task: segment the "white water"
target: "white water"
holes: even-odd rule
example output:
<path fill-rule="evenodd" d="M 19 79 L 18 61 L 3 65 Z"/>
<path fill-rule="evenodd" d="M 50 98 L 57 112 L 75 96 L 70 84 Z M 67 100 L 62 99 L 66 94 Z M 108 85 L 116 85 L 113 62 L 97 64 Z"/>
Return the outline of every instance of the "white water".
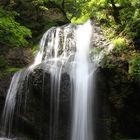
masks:
<path fill-rule="evenodd" d="M 58 121 L 59 115 L 59 100 L 60 92 L 60 88 L 61 74 L 62 64 L 61 62 L 59 67 L 57 64 L 58 62 L 59 64 L 59 59 L 60 59 L 58 55 L 59 54 L 58 50 L 59 52 L 59 45 L 60 39 L 59 34 L 60 36 L 59 32 L 60 34 L 60 28 L 57 28 L 55 34 L 55 36 L 53 33 L 53 38 L 50 40 L 52 41 L 50 46 L 48 45 L 49 48 L 51 48 L 51 55 L 50 62 L 52 58 L 53 60 L 53 62 L 51 68 L 51 72 L 50 70 L 51 74 L 51 99 L 50 104 L 51 102 L 50 108 L 51 106 L 50 111 L 50 140 L 56 140 L 57 138 Z"/>
<path fill-rule="evenodd" d="M 2 135 L 7 136 L 9 137 L 11 133 L 12 126 L 14 113 L 15 113 L 15 106 L 17 102 L 17 96 L 18 92 L 20 94 L 22 90 L 25 79 L 28 76 L 29 72 L 27 68 L 26 70 L 22 70 L 18 72 L 15 73 L 13 77 L 9 88 L 7 94 L 4 108 L 2 116 L 2 130 L 4 134 Z"/>
<path fill-rule="evenodd" d="M 15 99 L 16 101 L 16 94 L 18 90 L 19 86 L 19 84 L 18 84 L 20 79 L 21 71 L 16 73 L 15 73 L 12 79 L 12 81 L 8 91 L 5 103 L 3 114 L 2 118 L 3 122 L 2 120 L 3 125 L 3 129 L 5 132 L 8 131 L 8 133 L 10 133 L 12 124 L 13 117 L 15 105 L 16 103 Z M 8 130 L 6 130 L 7 128 Z"/>
<path fill-rule="evenodd" d="M 90 101 L 89 98 L 91 97 L 90 92 L 91 90 L 89 85 L 91 84 L 90 81 L 89 65 L 89 57 L 90 41 L 92 34 L 92 28 L 90 21 L 85 24 L 81 26 L 79 26 L 76 33 L 77 41 L 76 47 L 77 49 L 75 56 L 72 75 L 72 80 L 74 87 L 74 93 L 72 93 L 74 97 L 73 100 L 74 100 L 73 111 L 72 134 L 72 140 L 92 140 L 92 126 L 90 121 L 92 116 L 91 115 Z"/>
<path fill-rule="evenodd" d="M 71 33 L 71 29 L 70 26 L 66 26 L 63 30 L 59 28 L 56 28 L 53 33 L 52 35 L 51 33 L 51 38 L 47 46 L 48 46 L 47 52 L 51 55 L 47 56 L 49 55 L 46 53 L 46 57 L 45 60 L 47 60 L 46 58 L 48 57 L 48 61 L 52 62 L 51 63 L 50 69 L 51 77 L 51 99 L 50 104 L 51 102 L 50 115 L 50 140 L 57 140 L 58 127 L 59 123 L 58 118 L 59 120 L 59 111 L 60 93 L 61 75 L 63 67 L 68 60 L 71 54 L 69 54 L 67 50 L 69 48 L 67 47 L 72 47 L 70 42 L 68 41 L 73 41 L 67 36 Z M 61 42 L 62 41 L 64 42 Z"/>

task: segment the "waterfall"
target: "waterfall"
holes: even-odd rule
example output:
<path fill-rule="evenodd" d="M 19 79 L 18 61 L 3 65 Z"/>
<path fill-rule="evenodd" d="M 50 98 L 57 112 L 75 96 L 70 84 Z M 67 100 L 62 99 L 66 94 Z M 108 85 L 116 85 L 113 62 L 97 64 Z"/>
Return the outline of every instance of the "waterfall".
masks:
<path fill-rule="evenodd" d="M 49 70 L 51 77 L 51 89 L 50 108 L 50 140 L 57 140 L 58 123 L 59 115 L 59 105 L 61 77 L 61 75 L 63 67 L 68 61 L 73 54 L 74 52 L 73 48 L 75 47 L 75 41 L 73 38 L 74 34 L 75 26 L 71 24 L 68 25 L 61 28 L 58 27 L 54 27 L 52 28 L 44 34 L 41 40 L 39 52 L 35 59 L 35 64 L 39 63 L 37 62 L 44 64 L 43 67 L 44 72 L 48 70 L 48 66 L 50 68 Z M 45 65 L 45 64 L 49 64 L 50 65 Z"/>
<path fill-rule="evenodd" d="M 68 73 L 71 79 L 71 83 L 72 91 L 71 89 L 72 99 L 72 123 L 71 136 L 71 140 L 93 140 L 94 138 L 92 120 L 93 116 L 91 115 L 93 110 L 91 106 L 92 102 L 92 98 L 94 97 L 93 81 L 94 77 L 94 73 L 98 66 L 100 61 L 103 57 L 103 53 L 95 54 L 91 60 L 90 52 L 92 45 L 91 40 L 94 36 L 92 32 L 93 30 L 92 26 L 90 21 L 89 21 L 83 25 L 76 25 L 70 24 L 60 27 L 53 27 L 46 32 L 44 34 L 41 40 L 39 45 L 39 49 L 37 53 L 33 63 L 28 67 L 14 74 L 7 94 L 3 113 L 2 120 L 2 130 L 5 134 L 5 136 L 10 137 L 12 126 L 12 124 L 16 106 L 19 106 L 17 100 L 17 94 L 21 94 L 23 89 L 24 85 L 28 80 L 29 75 L 36 69 L 41 67 L 44 73 L 49 71 L 51 79 L 51 86 L 50 109 L 50 131 L 49 129 L 50 140 L 58 140 L 58 137 L 59 113 L 60 93 L 61 77 L 63 70 L 64 72 L 64 67 L 68 66 L 69 70 Z M 44 82 L 42 87 L 46 85 Z M 25 94 L 28 93 L 24 90 Z M 28 95 L 27 94 L 25 100 L 26 100 Z M 28 84 L 26 88 L 28 89 Z"/>
<path fill-rule="evenodd" d="M 72 136 L 72 140 L 92 140 L 92 136 L 91 131 L 92 133 L 91 117 L 92 117 L 91 114 L 92 110 L 90 104 L 91 93 L 90 92 L 90 87 L 89 85 L 91 84 L 90 77 L 91 76 L 89 72 L 89 52 L 90 42 L 92 34 L 92 28 L 90 21 L 83 25 L 79 25 L 79 26 L 76 33 L 77 40 L 75 41 L 77 42 L 76 45 L 77 50 L 75 56 L 72 75 L 72 81 L 74 86 L 73 95 L 74 96 L 73 100 L 73 109 Z"/>

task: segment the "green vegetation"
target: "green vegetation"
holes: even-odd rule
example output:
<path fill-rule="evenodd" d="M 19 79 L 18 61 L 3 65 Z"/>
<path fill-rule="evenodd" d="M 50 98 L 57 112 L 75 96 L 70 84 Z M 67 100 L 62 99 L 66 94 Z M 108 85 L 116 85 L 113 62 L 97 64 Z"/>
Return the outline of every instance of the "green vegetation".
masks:
<path fill-rule="evenodd" d="M 9 67 L 6 69 L 6 73 L 14 73 L 20 70 L 21 70 L 21 68 L 13 67 Z"/>
<path fill-rule="evenodd" d="M 135 53 L 131 59 L 129 63 L 130 64 L 129 67 L 129 73 L 134 76 L 139 76 L 140 78 L 140 53 Z"/>
<path fill-rule="evenodd" d="M 115 52 L 120 53 L 127 53 L 128 49 L 128 47 L 124 38 L 119 37 L 119 38 L 113 40 L 112 43 L 115 45 L 114 50 Z"/>
<path fill-rule="evenodd" d="M 13 11 L 7 11 L 2 8 L 1 6 L 0 9 L 0 43 L 11 47 L 15 47 L 26 46 L 28 45 L 28 41 L 26 39 L 27 37 L 31 37 L 31 31 L 25 27 L 20 25 L 21 24 L 15 21 L 15 17 L 19 14 Z"/>

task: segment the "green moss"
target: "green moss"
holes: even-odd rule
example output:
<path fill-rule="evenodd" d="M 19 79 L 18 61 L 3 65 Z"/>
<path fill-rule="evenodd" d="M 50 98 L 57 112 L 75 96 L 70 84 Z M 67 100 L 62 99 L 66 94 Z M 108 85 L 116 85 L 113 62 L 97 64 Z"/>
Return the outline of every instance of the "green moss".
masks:
<path fill-rule="evenodd" d="M 8 67 L 0 71 L 0 79 L 4 78 L 5 77 L 10 74 L 13 74 L 18 71 L 22 69 L 20 68 L 12 67 Z"/>
<path fill-rule="evenodd" d="M 6 69 L 6 72 L 9 73 L 14 73 L 20 70 L 22 68 L 10 67 Z"/>

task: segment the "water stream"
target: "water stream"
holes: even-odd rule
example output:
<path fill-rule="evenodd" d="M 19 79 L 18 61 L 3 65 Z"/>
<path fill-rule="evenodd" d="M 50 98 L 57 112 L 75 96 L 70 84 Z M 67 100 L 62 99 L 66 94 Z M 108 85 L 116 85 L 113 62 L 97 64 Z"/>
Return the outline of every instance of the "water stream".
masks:
<path fill-rule="evenodd" d="M 72 74 L 72 81 L 74 86 L 74 90 L 72 91 L 74 95 L 73 102 L 73 113 L 72 132 L 72 140 L 92 140 L 92 131 L 91 118 L 92 118 L 91 114 L 92 110 L 90 106 L 91 103 L 90 102 L 91 94 L 94 94 L 89 92 L 91 91 L 91 90 L 89 86 L 91 81 L 90 82 L 90 77 L 92 74 L 90 76 L 89 64 L 89 52 L 92 34 L 92 27 L 89 20 L 85 25 L 79 25 L 79 26 L 76 33 L 76 46 L 77 50 L 75 56 Z"/>

